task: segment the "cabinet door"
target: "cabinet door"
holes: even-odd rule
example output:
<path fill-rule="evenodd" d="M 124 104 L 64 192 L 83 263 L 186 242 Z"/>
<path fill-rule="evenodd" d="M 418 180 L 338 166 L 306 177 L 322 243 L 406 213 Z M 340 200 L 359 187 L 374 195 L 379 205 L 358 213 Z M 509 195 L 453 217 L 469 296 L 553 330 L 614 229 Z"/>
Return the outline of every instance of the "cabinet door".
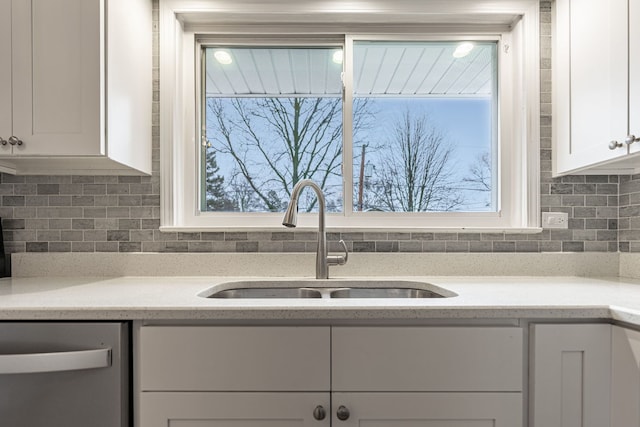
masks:
<path fill-rule="evenodd" d="M 332 390 L 373 392 L 384 391 L 412 392 L 475 391 L 483 392 L 496 391 L 522 391 L 523 366 L 523 330 L 518 327 L 376 327 L 334 327 L 332 331 Z"/>
<path fill-rule="evenodd" d="M 640 138 L 640 27 L 635 23 L 640 14 L 640 0 L 629 0 L 629 16 L 634 17 L 634 22 L 629 26 L 629 42 L 630 68 L 629 83 L 630 87 L 629 92 L 629 101 L 630 105 L 629 118 L 629 133 L 634 135 Z M 640 153 L 640 140 L 631 145 L 630 150 L 633 153 Z M 640 161 L 636 158 L 639 163 Z"/>
<path fill-rule="evenodd" d="M 139 371 L 141 391 L 263 391 L 267 392 L 282 391 L 328 391 L 330 387 L 330 327 L 246 326 L 145 326 L 140 329 L 139 349 L 140 367 Z"/>
<path fill-rule="evenodd" d="M 329 427 L 331 419 L 329 405 L 329 393 L 220 393 L 164 392 L 162 393 L 142 393 L 140 400 L 140 412 L 139 427 L 156 427 L 160 426 L 183 427 Z M 327 415 L 321 420 L 315 420 L 313 411 L 319 406 L 323 407 Z"/>
<path fill-rule="evenodd" d="M 522 426 L 522 393 L 334 393 L 332 397 L 332 418 L 334 427 L 489 427 L 515 427 Z M 338 411 L 341 406 L 349 410 L 349 417 L 343 420 L 338 417 Z M 342 413 L 344 419 L 344 409 Z"/>
<path fill-rule="evenodd" d="M 531 413 L 532 417 L 531 427 L 603 427 L 609 425 L 610 370 L 611 354 L 611 326 L 602 324 L 582 324 L 580 325 L 533 325 L 532 330 L 532 373 L 530 380 L 532 391 Z"/>
<path fill-rule="evenodd" d="M 611 427 L 640 427 L 640 332 L 614 326 L 612 344 L 612 408 Z"/>
<path fill-rule="evenodd" d="M 13 110 L 13 134 L 23 141 L 23 145 L 14 147 L 13 154 L 42 156 L 95 155 L 103 154 L 102 126 L 100 102 L 101 91 L 104 86 L 101 59 L 102 55 L 101 40 L 103 30 L 101 0 L 12 0 L 13 26 L 12 30 Z"/>
<path fill-rule="evenodd" d="M 2 58 L 2 63 L 0 66 L 0 138 L 7 140 L 11 135 L 12 130 L 11 79 L 11 67 L 5 62 L 11 58 L 11 30 L 12 26 L 11 11 L 11 0 L 0 0 L 0 58 Z M 11 152 L 10 146 L 8 145 L 0 145 L 0 154 Z"/>
<path fill-rule="evenodd" d="M 553 65 L 554 81 L 554 173 L 559 174 L 567 173 L 627 155 L 626 146 L 611 150 L 608 145 L 613 139 L 622 142 L 627 134 L 629 106 L 628 17 L 628 0 L 556 0 L 555 5 L 554 61 Z"/>

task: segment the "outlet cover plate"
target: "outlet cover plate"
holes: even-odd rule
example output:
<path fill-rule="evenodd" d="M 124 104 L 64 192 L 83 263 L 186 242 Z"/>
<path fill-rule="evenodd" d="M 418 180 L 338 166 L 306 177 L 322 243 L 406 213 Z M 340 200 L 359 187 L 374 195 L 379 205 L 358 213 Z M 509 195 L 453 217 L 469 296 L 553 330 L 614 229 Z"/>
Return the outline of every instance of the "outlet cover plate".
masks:
<path fill-rule="evenodd" d="M 542 212 L 542 227 L 545 228 L 568 229 L 568 213 L 556 212 Z"/>

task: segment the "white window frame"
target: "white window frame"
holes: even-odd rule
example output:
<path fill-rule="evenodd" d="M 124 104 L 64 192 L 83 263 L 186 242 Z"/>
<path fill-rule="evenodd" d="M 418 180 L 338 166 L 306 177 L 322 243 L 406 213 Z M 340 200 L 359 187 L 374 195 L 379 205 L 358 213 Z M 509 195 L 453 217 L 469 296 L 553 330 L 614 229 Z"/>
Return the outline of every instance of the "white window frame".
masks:
<path fill-rule="evenodd" d="M 193 0 L 160 0 L 160 65 L 161 231 L 205 231 L 209 230 L 282 231 L 281 213 L 205 213 L 199 211 L 199 131 L 198 120 L 200 96 L 197 90 L 200 67 L 198 35 L 212 35 L 232 37 L 271 34 L 285 37 L 294 34 L 315 35 L 347 34 L 345 52 L 348 57 L 354 40 L 415 40 L 498 39 L 499 96 L 500 112 L 498 122 L 500 138 L 510 139 L 514 144 L 499 144 L 500 167 L 499 186 L 502 195 L 498 213 L 446 212 L 404 213 L 352 212 L 351 187 L 344 193 L 344 213 L 328 214 L 327 228 L 335 231 L 366 230 L 486 232 L 501 231 L 528 233 L 539 232 L 539 61 L 538 2 L 533 0 L 519 1 L 493 1 L 489 10 L 482 2 L 459 0 L 440 2 L 401 0 L 383 16 L 389 21 L 402 18 L 415 20 L 416 26 L 387 24 L 381 31 L 380 25 L 367 25 L 379 12 L 372 1 L 364 2 L 357 16 L 351 17 L 352 11 L 324 10 L 320 1 L 296 2 L 292 0 L 286 13 L 267 1 L 247 10 L 244 0 L 230 0 L 225 8 Z M 351 102 L 345 102 L 343 111 L 345 122 L 343 176 L 352 177 L 351 146 Z M 326 15 L 335 20 L 335 13 L 354 22 L 347 24 L 300 24 L 311 15 L 320 20 Z M 298 229 L 316 229 L 317 214 L 300 215 Z M 292 24 L 273 26 L 268 22 L 276 16 Z M 223 24 L 230 16 L 253 24 Z M 502 22 L 505 16 L 518 16 L 508 28 Z M 431 33 L 420 33 L 426 22 Z M 350 70 L 345 70 L 346 79 L 351 77 Z M 464 24 L 464 22 L 486 22 L 482 24 Z M 348 89 L 344 96 L 353 97 Z M 346 80 L 347 89 L 353 83 Z"/>

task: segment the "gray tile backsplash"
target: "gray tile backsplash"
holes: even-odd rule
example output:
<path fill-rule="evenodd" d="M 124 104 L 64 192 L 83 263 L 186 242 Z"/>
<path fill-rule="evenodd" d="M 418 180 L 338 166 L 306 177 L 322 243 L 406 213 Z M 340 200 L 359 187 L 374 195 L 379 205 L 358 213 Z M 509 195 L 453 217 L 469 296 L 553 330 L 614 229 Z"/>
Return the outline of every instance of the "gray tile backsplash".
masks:
<path fill-rule="evenodd" d="M 640 175 L 633 175 L 631 176 L 621 176 L 619 187 L 619 204 L 620 202 L 618 224 L 619 232 L 618 236 L 619 242 L 619 250 L 622 252 L 640 252 Z"/>
<path fill-rule="evenodd" d="M 158 2 L 154 0 L 154 56 L 153 177 L 107 176 L 14 176 L 2 174 L 0 178 L 0 209 L 7 252 L 315 252 L 315 234 L 307 232 L 240 232 L 164 233 L 159 231 L 160 199 L 159 195 L 158 34 Z M 328 233 L 333 250 L 338 250 L 337 240 L 344 238 L 353 252 L 555 252 L 612 251 L 640 252 L 640 176 L 569 176 L 555 179 L 551 177 L 551 1 L 541 1 L 541 201 L 542 211 L 565 212 L 569 214 L 569 229 L 545 230 L 539 234 L 481 233 L 388 233 L 384 232 Z"/>

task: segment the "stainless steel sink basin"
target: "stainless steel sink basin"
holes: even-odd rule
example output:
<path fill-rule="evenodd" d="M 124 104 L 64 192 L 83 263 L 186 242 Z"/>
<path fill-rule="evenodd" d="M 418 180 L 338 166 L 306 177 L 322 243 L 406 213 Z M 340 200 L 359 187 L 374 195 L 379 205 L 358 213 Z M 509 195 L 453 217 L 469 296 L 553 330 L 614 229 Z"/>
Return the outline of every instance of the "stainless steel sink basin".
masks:
<path fill-rule="evenodd" d="M 442 298 L 444 296 L 428 290 L 412 288 L 346 288 L 332 291 L 329 296 L 332 298 Z"/>
<path fill-rule="evenodd" d="M 243 288 L 229 289 L 217 292 L 209 296 L 209 298 L 226 298 L 230 299 L 237 298 L 322 298 L 322 294 L 319 290 L 304 288 L 270 288 L 272 287 L 266 288 L 257 287 L 255 288 Z"/>
<path fill-rule="evenodd" d="M 249 280 L 223 283 L 201 292 L 199 296 L 206 298 L 233 299 L 297 299 L 318 298 L 329 299 L 333 298 L 342 299 L 376 298 L 380 299 L 401 298 L 414 298 L 418 299 L 451 297 L 458 296 L 453 292 L 439 287 L 430 283 L 404 280 L 337 280 L 333 279 L 321 280 L 306 279 L 298 280 L 268 280 Z"/>

